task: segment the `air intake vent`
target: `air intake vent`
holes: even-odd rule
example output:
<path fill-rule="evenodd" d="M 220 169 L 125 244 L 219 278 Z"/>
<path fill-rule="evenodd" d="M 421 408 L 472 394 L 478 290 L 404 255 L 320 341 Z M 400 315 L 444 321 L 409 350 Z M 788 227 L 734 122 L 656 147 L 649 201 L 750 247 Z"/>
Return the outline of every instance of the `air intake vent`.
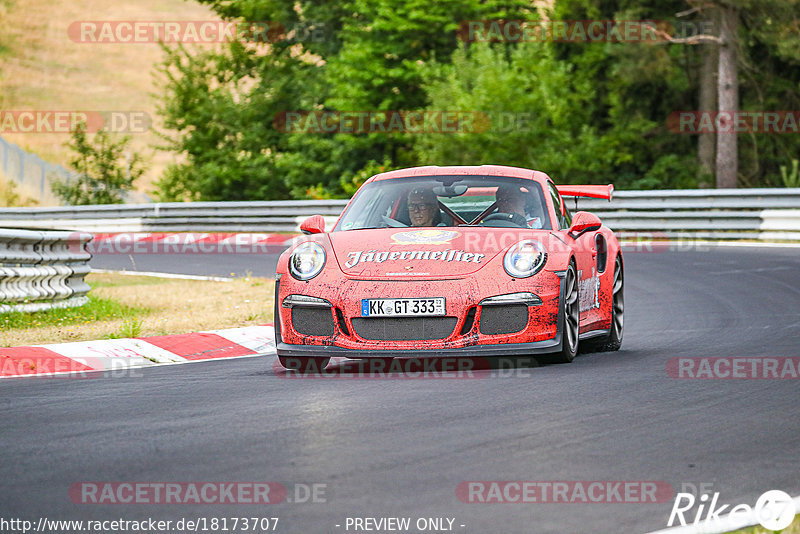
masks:
<path fill-rule="evenodd" d="M 457 321 L 455 317 L 401 317 L 397 318 L 352 318 L 352 324 L 357 334 L 364 339 L 373 340 L 400 341 L 445 339 L 453 333 Z"/>
<path fill-rule="evenodd" d="M 487 335 L 509 334 L 521 331 L 527 326 L 528 320 L 528 306 L 521 304 L 513 304 L 511 305 L 501 305 L 483 306 L 481 311 L 480 322 L 480 333 Z"/>
<path fill-rule="evenodd" d="M 468 312 L 459 334 L 460 336 L 464 336 L 472 330 L 474 323 L 476 312 L 476 307 L 471 307 Z"/>
<path fill-rule="evenodd" d="M 330 308 L 296 306 L 292 308 L 292 323 L 295 330 L 300 334 L 314 336 L 332 336 L 334 333 L 333 317 Z"/>
<path fill-rule="evenodd" d="M 339 308 L 335 308 L 335 311 L 340 331 L 347 336 L 351 336 L 344 316 L 342 312 Z"/>

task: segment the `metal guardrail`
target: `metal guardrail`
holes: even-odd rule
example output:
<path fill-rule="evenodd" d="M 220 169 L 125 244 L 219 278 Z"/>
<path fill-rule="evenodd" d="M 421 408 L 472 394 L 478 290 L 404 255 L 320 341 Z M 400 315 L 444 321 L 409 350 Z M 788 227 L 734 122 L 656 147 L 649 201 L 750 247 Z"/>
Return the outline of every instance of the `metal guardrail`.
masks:
<path fill-rule="evenodd" d="M 90 289 L 83 277 L 91 270 L 88 263 L 91 255 L 86 249 L 86 244 L 92 239 L 92 235 L 84 232 L 50 231 L 37 231 L 0 228 L 0 312 L 16 311 L 31 312 L 52 308 L 79 306 L 88 302 L 87 294 Z"/>
<path fill-rule="evenodd" d="M 314 214 L 335 218 L 339 216 L 348 200 L 302 200 L 296 201 L 210 202 L 133 204 L 36 208 L 0 208 L 0 226 L 23 226 L 29 228 L 56 228 L 80 231 L 103 232 L 297 232 L 299 220 Z"/>
<path fill-rule="evenodd" d="M 800 188 L 770 189 L 618 191 L 611 202 L 593 199 L 579 199 L 578 208 L 596 213 L 606 225 L 624 236 L 635 234 L 651 234 L 655 237 L 673 238 L 679 236 L 706 239 L 760 239 L 800 241 Z M 328 228 L 346 204 L 347 200 L 298 201 L 161 203 L 47 208 L 0 208 L 0 226 L 24 226 L 30 228 L 60 228 L 79 231 L 114 232 L 297 232 L 300 221 L 313 214 L 325 215 Z M 573 200 L 567 198 L 568 207 L 574 208 Z"/>

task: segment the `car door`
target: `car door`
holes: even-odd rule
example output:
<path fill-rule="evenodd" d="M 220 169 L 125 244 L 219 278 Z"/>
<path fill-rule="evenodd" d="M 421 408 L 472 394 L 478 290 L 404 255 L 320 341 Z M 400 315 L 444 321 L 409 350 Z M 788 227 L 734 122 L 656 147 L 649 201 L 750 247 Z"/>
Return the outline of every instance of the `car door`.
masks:
<path fill-rule="evenodd" d="M 600 319 L 599 306 L 599 274 L 597 270 L 597 249 L 595 241 L 596 231 L 589 231 L 576 238 L 569 235 L 569 228 L 571 224 L 571 215 L 563 199 L 551 181 L 547 183 L 556 213 L 556 220 L 553 227 L 557 225 L 563 236 L 565 241 L 572 246 L 578 272 L 581 332 L 587 331 Z"/>

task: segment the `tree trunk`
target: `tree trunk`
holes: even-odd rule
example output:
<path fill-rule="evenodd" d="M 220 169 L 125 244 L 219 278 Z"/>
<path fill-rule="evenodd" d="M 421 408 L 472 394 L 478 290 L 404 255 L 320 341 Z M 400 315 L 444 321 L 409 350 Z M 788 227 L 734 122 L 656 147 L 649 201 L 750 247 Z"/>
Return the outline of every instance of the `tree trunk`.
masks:
<path fill-rule="evenodd" d="M 701 45 L 702 62 L 699 80 L 700 87 L 698 108 L 701 112 L 712 114 L 717 107 L 717 77 L 719 46 L 709 42 Z M 698 134 L 698 153 L 699 173 L 698 180 L 700 187 L 710 187 L 709 178 L 713 180 L 715 163 L 715 133 L 711 131 Z M 716 9 L 710 8 L 703 12 L 713 25 L 715 34 L 718 34 L 719 23 Z"/>
<path fill-rule="evenodd" d="M 738 20 L 739 14 L 735 8 L 724 3 L 720 8 L 720 37 L 718 75 L 718 114 L 716 123 L 717 129 L 716 176 L 717 188 L 735 188 L 737 184 L 738 163 L 737 142 L 737 135 L 734 131 L 733 114 L 738 108 L 737 42 Z"/>

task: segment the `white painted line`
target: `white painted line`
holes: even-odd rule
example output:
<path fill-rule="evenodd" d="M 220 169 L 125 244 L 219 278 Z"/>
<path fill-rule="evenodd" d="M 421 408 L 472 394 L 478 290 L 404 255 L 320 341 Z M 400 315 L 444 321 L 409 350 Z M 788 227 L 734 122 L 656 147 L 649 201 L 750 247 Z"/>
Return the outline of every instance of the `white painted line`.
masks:
<path fill-rule="evenodd" d="M 234 278 L 224 277 L 202 276 L 194 275 L 187 275 L 170 273 L 148 272 L 132 271 L 122 270 L 124 271 L 100 269 L 92 269 L 91 273 L 106 274 L 114 274 L 130 276 L 140 276 L 176 279 L 208 281 L 225 282 L 230 282 L 234 280 Z"/>
<path fill-rule="evenodd" d="M 710 522 L 699 522 L 695 525 L 691 525 L 672 527 L 646 533 L 647 534 L 724 534 L 759 524 L 759 519 L 755 510 L 751 508 L 750 512 L 744 514 L 744 512 L 722 516 L 719 520 Z M 797 509 L 800 510 L 800 496 L 792 498 Z"/>

